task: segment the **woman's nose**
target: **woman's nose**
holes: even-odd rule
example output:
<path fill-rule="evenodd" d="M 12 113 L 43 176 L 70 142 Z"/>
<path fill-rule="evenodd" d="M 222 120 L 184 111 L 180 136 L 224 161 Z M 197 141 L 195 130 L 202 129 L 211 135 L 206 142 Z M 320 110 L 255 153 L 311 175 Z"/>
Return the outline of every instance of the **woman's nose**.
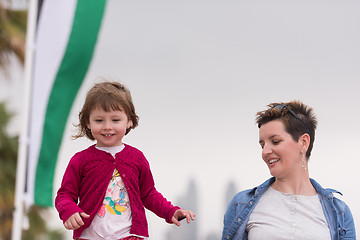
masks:
<path fill-rule="evenodd" d="M 266 144 L 263 146 L 262 153 L 262 155 L 265 156 L 271 153 L 272 153 L 272 148 Z"/>

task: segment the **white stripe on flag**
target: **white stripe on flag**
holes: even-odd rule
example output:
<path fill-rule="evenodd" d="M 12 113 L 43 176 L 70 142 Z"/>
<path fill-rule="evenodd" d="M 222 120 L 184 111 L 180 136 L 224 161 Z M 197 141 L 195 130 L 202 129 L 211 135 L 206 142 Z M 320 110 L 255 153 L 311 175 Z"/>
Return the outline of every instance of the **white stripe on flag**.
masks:
<path fill-rule="evenodd" d="M 34 190 L 36 169 L 41 145 L 42 133 L 47 105 L 50 93 L 67 45 L 72 26 L 77 0 L 70 0 L 56 1 L 52 0 L 50 1 L 44 1 L 41 12 L 38 25 L 37 37 L 35 47 L 36 52 L 35 57 L 32 96 L 32 106 L 30 117 L 30 142 L 28 168 L 26 200 L 27 206 L 34 204 Z"/>
<path fill-rule="evenodd" d="M 88 70 L 92 58 L 106 3 L 106 0 L 66 0 L 67 5 L 54 0 L 50 0 L 44 3 L 39 24 L 38 39 L 36 46 L 33 87 L 33 94 L 30 122 L 30 141 L 27 190 L 27 205 L 35 204 L 42 206 L 53 206 L 53 182 L 58 154 L 67 120 L 75 98 Z"/>

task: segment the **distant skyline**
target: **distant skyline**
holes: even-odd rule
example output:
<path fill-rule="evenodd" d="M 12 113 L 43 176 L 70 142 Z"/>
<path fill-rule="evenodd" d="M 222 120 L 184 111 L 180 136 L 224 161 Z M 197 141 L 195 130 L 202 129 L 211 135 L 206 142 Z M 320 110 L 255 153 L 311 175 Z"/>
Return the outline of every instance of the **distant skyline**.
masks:
<path fill-rule="evenodd" d="M 298 99 L 313 107 L 319 122 L 313 152 L 309 164 L 310 176 L 317 180 L 322 186 L 336 189 L 343 193 L 342 199 L 351 207 L 359 237 L 360 207 L 357 200 L 360 196 L 360 190 L 354 187 L 359 180 L 360 157 L 357 151 L 360 141 L 360 130 L 355 121 L 360 118 L 360 96 L 358 92 L 360 88 L 360 14 L 360 1 L 309 0 L 295 1 L 278 0 L 269 2 L 264 0 L 254 2 L 229 0 L 221 1 L 142 1 L 138 2 L 110 0 L 91 66 L 72 110 L 61 149 L 57 180 L 59 185 L 62 173 L 70 157 L 77 151 L 92 143 L 83 139 L 71 141 L 70 137 L 74 132 L 73 123 L 77 123 L 77 114 L 82 104 L 86 92 L 94 82 L 99 81 L 101 77 L 120 81 L 130 88 L 137 112 L 140 117 L 139 127 L 130 132 L 125 138 L 125 142 L 142 150 L 150 163 L 158 190 L 168 199 L 177 204 L 196 208 L 197 219 L 194 224 L 178 229 L 167 224 L 152 213 L 148 214 L 150 239 L 165 240 L 176 233 L 187 234 L 188 229 L 196 231 L 199 240 L 212 240 L 221 233 L 224 211 L 231 194 L 258 185 L 271 176 L 261 157 L 261 149 L 258 143 L 258 130 L 254 120 L 256 112 L 265 109 L 270 102 Z M 12 110 L 21 111 L 22 94 L 20 90 L 23 85 L 21 72 L 16 65 L 12 70 L 11 82 L 0 79 L 0 99 L 10 99 Z M 55 212 L 52 226 L 63 227 Z M 16 132 L 20 123 L 17 117 L 10 128 Z M 189 196 L 190 189 L 195 192 L 196 196 Z"/>

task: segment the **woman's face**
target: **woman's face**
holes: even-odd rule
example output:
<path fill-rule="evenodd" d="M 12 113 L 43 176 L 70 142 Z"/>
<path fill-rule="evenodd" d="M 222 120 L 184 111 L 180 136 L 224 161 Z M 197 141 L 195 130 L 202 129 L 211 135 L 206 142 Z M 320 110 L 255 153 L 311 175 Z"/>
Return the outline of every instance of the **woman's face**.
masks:
<path fill-rule="evenodd" d="M 267 165 L 270 171 L 271 175 L 277 178 L 288 178 L 294 175 L 295 172 L 301 170 L 303 152 L 301 141 L 296 142 L 289 133 L 286 132 L 284 124 L 281 120 L 274 120 L 262 125 L 259 130 L 259 142 L 262 148 L 262 157 L 264 161 Z"/>

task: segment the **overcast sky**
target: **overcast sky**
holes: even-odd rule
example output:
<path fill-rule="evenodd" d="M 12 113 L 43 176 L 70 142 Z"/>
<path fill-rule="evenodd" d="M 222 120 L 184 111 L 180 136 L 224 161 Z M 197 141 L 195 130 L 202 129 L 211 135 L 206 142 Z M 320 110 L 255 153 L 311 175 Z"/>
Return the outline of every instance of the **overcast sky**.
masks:
<path fill-rule="evenodd" d="M 73 108 L 60 156 L 63 163 L 59 165 L 59 180 L 69 158 L 82 147 L 87 146 L 89 142 L 80 140 L 76 142 L 68 140 L 74 130 L 71 124 L 77 122 L 76 117 L 89 87 L 101 77 L 121 81 L 131 90 L 136 109 L 140 118 L 139 127 L 125 137 L 125 142 L 142 150 L 150 162 L 158 190 L 175 203 L 180 205 L 188 190 L 189 184 L 193 181 L 198 194 L 197 213 L 198 238 L 205 239 L 210 233 L 221 234 L 226 192 L 229 184 L 233 181 L 237 191 L 256 186 L 271 176 L 261 158 L 261 149 L 258 143 L 258 130 L 254 122 L 256 112 L 262 110 L 271 102 L 298 99 L 313 107 L 319 122 L 314 148 L 309 167 L 311 177 L 315 178 L 321 185 L 339 190 L 352 210 L 357 227 L 360 220 L 360 207 L 357 200 L 360 196 L 360 189 L 354 187 L 359 181 L 360 156 L 358 152 L 360 132 L 357 122 L 360 117 L 359 107 L 360 67 L 360 1 L 295 1 L 227 1 L 123 1 L 109 0 L 95 53 L 84 84 Z M 22 86 L 21 74 L 15 73 L 12 82 L 1 81 L 1 99 L 11 99 L 12 109 L 19 111 L 21 96 L 16 90 Z M 150 239 L 165 240 L 164 233 L 174 228 L 149 213 Z M 14 123 L 12 129 L 17 129 Z"/>

